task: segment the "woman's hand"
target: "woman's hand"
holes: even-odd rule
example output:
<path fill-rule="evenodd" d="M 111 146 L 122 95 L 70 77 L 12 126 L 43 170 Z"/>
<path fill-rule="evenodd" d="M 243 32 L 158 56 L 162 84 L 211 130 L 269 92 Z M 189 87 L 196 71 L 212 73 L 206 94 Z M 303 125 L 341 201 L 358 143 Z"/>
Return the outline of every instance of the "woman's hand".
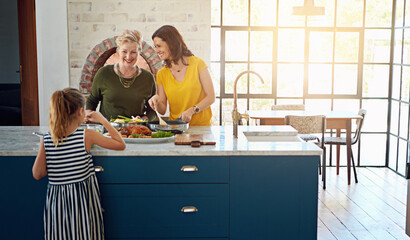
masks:
<path fill-rule="evenodd" d="M 151 97 L 148 101 L 149 104 L 151 108 L 155 111 L 157 111 L 158 103 L 159 105 L 160 97 L 157 95 L 155 95 Z"/>
<path fill-rule="evenodd" d="M 190 108 L 189 108 L 180 115 L 181 120 L 186 122 L 190 122 L 193 114 L 195 113 L 192 107 Z"/>
<path fill-rule="evenodd" d="M 103 122 L 107 121 L 103 115 L 99 112 L 94 111 L 90 110 L 86 110 L 86 117 L 88 121 L 90 121 L 100 123 L 102 124 Z"/>

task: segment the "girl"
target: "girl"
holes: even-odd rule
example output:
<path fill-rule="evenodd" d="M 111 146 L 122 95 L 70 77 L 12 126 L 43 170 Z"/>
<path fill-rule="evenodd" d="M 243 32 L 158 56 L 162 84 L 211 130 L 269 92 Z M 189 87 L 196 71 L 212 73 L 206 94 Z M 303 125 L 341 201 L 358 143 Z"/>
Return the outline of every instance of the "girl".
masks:
<path fill-rule="evenodd" d="M 45 239 L 104 239 L 104 231 L 98 183 L 94 171 L 92 157 L 89 150 L 95 144 L 105 148 L 116 150 L 123 150 L 126 146 L 120 135 L 99 112 L 90 112 L 87 116 L 84 109 L 85 99 L 77 89 L 67 88 L 56 92 L 51 96 L 49 121 L 50 133 L 45 135 L 41 141 L 38 154 L 32 169 L 34 178 L 38 180 L 47 175 L 49 180 L 44 215 L 44 223 Z M 89 121 L 101 123 L 108 131 L 112 138 L 108 138 L 93 130 L 77 129 L 86 116 Z"/>

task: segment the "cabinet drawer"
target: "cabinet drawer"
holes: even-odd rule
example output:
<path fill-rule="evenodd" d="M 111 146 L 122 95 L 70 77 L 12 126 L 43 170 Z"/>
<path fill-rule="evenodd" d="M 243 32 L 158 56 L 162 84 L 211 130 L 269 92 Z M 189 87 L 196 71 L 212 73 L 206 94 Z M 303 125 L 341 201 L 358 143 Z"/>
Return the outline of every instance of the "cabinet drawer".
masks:
<path fill-rule="evenodd" d="M 167 238 L 167 240 L 230 240 L 227 238 L 182 238 L 184 239 L 178 238 Z M 127 240 L 165 240 L 162 238 L 127 238 Z M 107 238 L 105 239 L 114 240 L 123 240 L 123 238 Z"/>
<path fill-rule="evenodd" d="M 104 171 L 97 174 L 100 183 L 228 183 L 229 177 L 229 161 L 227 157 L 134 157 L 94 157 L 94 165 L 103 167 Z"/>
<path fill-rule="evenodd" d="M 124 238 L 128 239 L 137 238 L 141 239 L 148 238 L 195 238 L 228 237 L 228 217 L 229 213 L 228 208 L 228 184 L 129 184 L 125 185 L 111 184 L 101 184 L 102 205 L 104 209 L 105 232 L 107 238 Z M 181 212 L 184 207 L 188 210 L 196 208 L 198 211 L 188 212 Z"/>

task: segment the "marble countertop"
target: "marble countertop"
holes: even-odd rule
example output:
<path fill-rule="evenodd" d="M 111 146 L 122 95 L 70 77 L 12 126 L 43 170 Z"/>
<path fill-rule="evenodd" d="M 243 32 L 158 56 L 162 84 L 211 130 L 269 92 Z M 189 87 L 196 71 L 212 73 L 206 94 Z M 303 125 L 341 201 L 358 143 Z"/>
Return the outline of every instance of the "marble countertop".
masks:
<path fill-rule="evenodd" d="M 182 145 L 175 145 L 173 141 L 162 143 L 153 143 L 149 144 L 141 143 L 127 143 L 127 148 L 123 151 L 116 151 L 104 149 L 98 146 L 93 146 L 90 153 L 95 156 L 241 156 L 264 155 L 268 156 L 287 155 L 318 155 L 322 154 L 322 150 L 313 143 L 299 142 L 248 142 L 242 131 L 255 131 L 255 126 L 239 126 L 238 136 L 237 140 L 233 137 L 232 126 L 223 126 L 199 127 L 191 126 L 186 133 L 195 134 L 212 134 L 217 145 L 212 145 L 208 146 L 204 145 L 198 148 Z M 31 134 L 34 132 L 47 132 L 49 128 L 44 126 L 37 127 L 27 126 L 4 126 L 0 128 L 0 156 L 36 156 L 40 140 L 38 136 Z"/>

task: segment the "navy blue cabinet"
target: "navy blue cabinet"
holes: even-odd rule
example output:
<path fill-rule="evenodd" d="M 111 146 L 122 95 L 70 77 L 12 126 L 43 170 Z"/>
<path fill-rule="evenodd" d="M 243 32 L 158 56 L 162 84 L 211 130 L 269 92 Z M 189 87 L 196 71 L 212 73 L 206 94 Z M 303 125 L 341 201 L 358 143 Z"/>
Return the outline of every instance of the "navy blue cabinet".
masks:
<path fill-rule="evenodd" d="M 103 167 L 104 171 L 97 173 L 101 190 L 102 204 L 104 211 L 106 239 L 137 239 L 142 240 L 177 239 L 192 240 L 229 239 L 233 240 L 284 239 L 317 239 L 318 166 L 319 156 L 174 156 L 167 157 L 149 156 L 94 156 L 94 165 Z M 0 215 L 0 239 L 43 239 L 43 211 L 47 187 L 47 178 L 37 181 L 33 179 L 31 170 L 35 157 L 1 157 L 3 180 L 0 184 L 0 204 L 2 211 Z"/>
<path fill-rule="evenodd" d="M 296 239 L 305 240 L 317 238 L 317 212 L 318 190 L 318 157 L 308 156 L 280 156 L 270 157 L 253 156 L 249 157 L 231 157 L 230 168 L 230 240 L 264 239 Z"/>
<path fill-rule="evenodd" d="M 43 221 L 43 213 L 46 196 L 48 179 L 46 177 L 38 181 L 33 178 L 32 173 L 32 166 L 36 158 L 32 156 L 17 157 L 11 156 L 9 157 L 0 157 L 2 179 L 0 183 L 0 239 L 35 240 L 44 238 Z"/>
<path fill-rule="evenodd" d="M 123 185 L 113 184 L 102 184 L 101 189 L 104 211 L 106 235 L 107 239 L 114 238 L 134 239 L 143 238 L 163 238 L 167 239 L 171 238 L 202 237 L 228 237 L 228 220 L 229 216 L 228 211 L 228 184 L 127 184 Z"/>
<path fill-rule="evenodd" d="M 157 239 L 216 238 L 223 239 L 229 237 L 229 157 L 188 157 L 94 157 L 95 164 L 103 167 L 104 171 L 97 174 L 101 188 L 102 204 L 104 212 L 106 235 L 107 239 Z"/>

